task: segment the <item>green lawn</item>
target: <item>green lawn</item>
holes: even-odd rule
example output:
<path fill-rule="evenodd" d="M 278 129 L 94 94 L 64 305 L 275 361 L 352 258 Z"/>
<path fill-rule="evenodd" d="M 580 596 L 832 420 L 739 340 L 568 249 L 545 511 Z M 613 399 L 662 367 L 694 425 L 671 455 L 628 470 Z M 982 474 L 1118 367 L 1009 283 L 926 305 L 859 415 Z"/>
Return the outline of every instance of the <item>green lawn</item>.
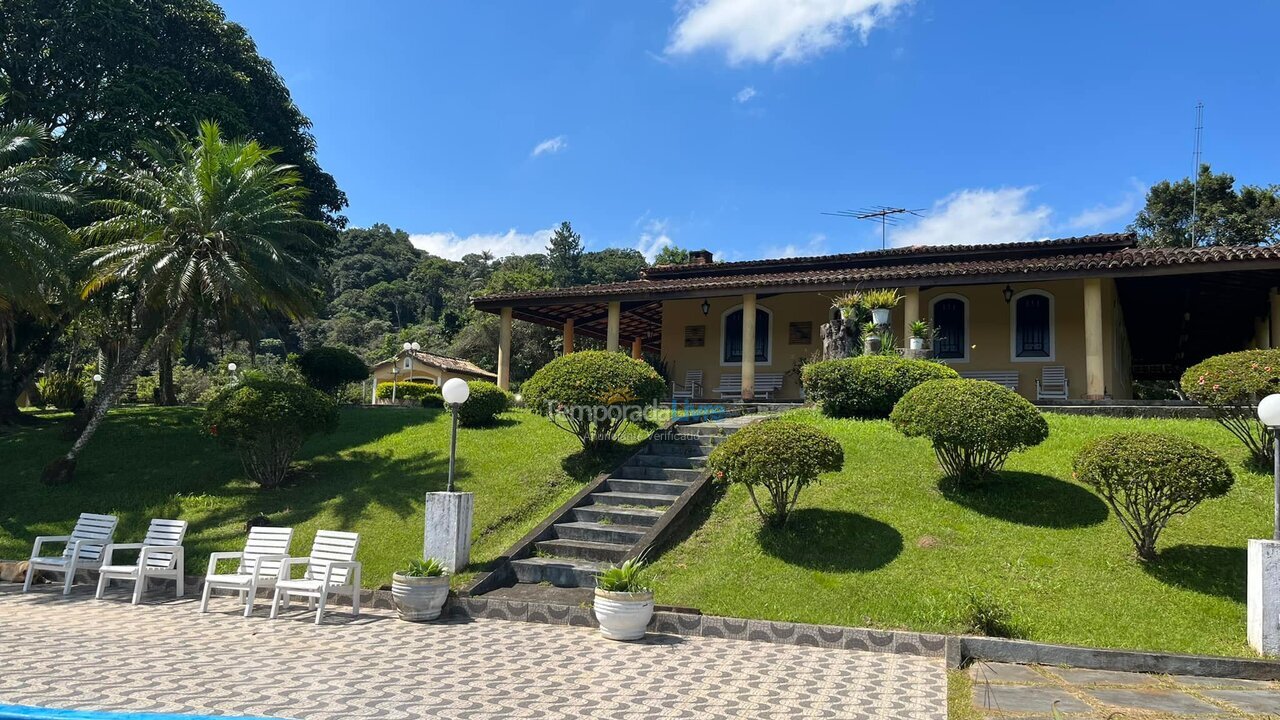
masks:
<path fill-rule="evenodd" d="M 0 558 L 27 558 L 35 535 L 68 533 L 79 511 L 117 514 L 122 519 L 116 537 L 124 542 L 140 539 L 151 516 L 178 517 L 189 520 L 187 567 L 189 574 L 203 574 L 209 552 L 240 549 L 246 520 L 262 512 L 279 525 L 294 525 L 293 554 L 305 554 L 317 529 L 359 530 L 365 586 L 389 584 L 391 572 L 422 553 L 424 492 L 445 488 L 448 459 L 449 421 L 444 410 L 344 408 L 340 428 L 333 434 L 312 439 L 302 451 L 296 476 L 285 487 L 266 491 L 247 481 L 235 456 L 199 430 L 200 409 L 139 407 L 114 411 L 84 454 L 74 484 L 51 488 L 38 483 L 39 469 L 68 446 L 54 421 L 0 435 Z M 577 440 L 539 416 L 513 410 L 495 428 L 459 430 L 458 488 L 476 493 L 473 568 L 488 563 L 580 488 L 580 484 L 617 458 L 592 461 L 579 455 Z"/>
<path fill-rule="evenodd" d="M 730 488 L 689 536 L 656 560 L 654 577 L 659 603 L 699 607 L 705 613 L 816 623 L 963 632 L 969 595 L 986 595 L 1007 608 L 1027 639 L 1097 646 L 1236 655 L 1251 655 L 1245 640 L 1245 549 L 1247 538 L 1271 535 L 1271 478 L 1243 468 L 1244 447 L 1210 421 L 1120 419 L 1049 415 L 1050 437 L 1043 445 L 1011 458 L 1001 479 L 976 492 L 940 491 L 940 474 L 928 441 L 903 439 L 887 422 L 830 420 L 806 409 L 793 414 L 837 436 L 846 451 L 846 468 L 803 492 L 791 523 L 782 531 L 763 530 L 744 488 Z M 1133 559 L 1132 545 L 1102 499 L 1071 479 L 1071 457 L 1084 441 L 1099 434 L 1139 429 L 1184 435 L 1212 447 L 1230 460 L 1238 481 L 1229 495 L 1203 504 L 1187 516 L 1175 518 L 1160 539 L 1161 560 L 1148 568 Z"/>

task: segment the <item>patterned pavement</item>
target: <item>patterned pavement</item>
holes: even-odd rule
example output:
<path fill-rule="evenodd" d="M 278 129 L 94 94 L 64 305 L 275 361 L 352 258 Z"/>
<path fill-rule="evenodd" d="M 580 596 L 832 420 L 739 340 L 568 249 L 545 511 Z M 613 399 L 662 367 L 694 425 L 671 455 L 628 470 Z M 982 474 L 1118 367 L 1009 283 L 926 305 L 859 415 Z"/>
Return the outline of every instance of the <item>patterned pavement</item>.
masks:
<path fill-rule="evenodd" d="M 611 718 L 617 720 L 660 718 L 877 718 L 946 720 L 946 679 L 942 659 L 696 637 L 657 635 L 637 644 L 607 641 L 591 629 L 497 620 L 454 621 L 417 625 L 376 609 L 357 619 L 336 611 L 318 628 L 301 605 L 273 622 L 262 604 L 253 618 L 243 619 L 233 599 L 215 596 L 207 615 L 199 614 L 194 600 L 161 600 L 154 590 L 151 602 L 131 607 L 123 590 L 96 602 L 88 589 L 78 588 L 68 600 L 46 585 L 25 596 L 0 585 L 0 704 L 144 712 L 250 715 L 319 720 L 354 718 Z"/>

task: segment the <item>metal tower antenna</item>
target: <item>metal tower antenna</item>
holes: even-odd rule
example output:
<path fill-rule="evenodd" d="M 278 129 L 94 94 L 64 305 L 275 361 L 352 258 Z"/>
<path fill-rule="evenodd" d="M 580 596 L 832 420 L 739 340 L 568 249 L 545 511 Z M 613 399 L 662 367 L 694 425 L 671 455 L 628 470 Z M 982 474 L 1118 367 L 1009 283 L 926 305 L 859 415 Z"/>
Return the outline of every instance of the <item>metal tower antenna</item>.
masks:
<path fill-rule="evenodd" d="M 899 224 L 898 215 L 907 214 L 922 218 L 923 208 L 917 209 L 912 209 L 884 206 L 872 206 L 854 210 L 844 210 L 833 212 L 825 212 L 821 214 L 843 217 L 847 217 L 862 220 L 879 220 L 882 227 L 882 249 L 887 249 L 887 226 Z"/>
<path fill-rule="evenodd" d="M 1204 102 L 1198 102 L 1196 106 L 1196 119 L 1193 155 L 1194 159 L 1193 180 L 1193 204 L 1191 218 L 1190 233 L 1192 246 L 1197 245 L 1196 224 L 1198 213 L 1198 181 L 1201 164 L 1203 119 Z"/>

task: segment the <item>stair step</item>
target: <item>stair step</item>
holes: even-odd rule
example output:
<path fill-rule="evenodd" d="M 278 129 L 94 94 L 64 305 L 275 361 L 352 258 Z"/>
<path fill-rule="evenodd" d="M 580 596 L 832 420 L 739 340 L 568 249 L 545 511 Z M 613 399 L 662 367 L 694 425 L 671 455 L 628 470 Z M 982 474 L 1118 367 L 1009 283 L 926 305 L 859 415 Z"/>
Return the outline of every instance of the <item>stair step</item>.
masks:
<path fill-rule="evenodd" d="M 632 465 L 627 465 L 620 468 L 611 475 L 612 478 L 646 480 L 684 481 L 691 482 L 699 479 L 706 473 L 702 469 L 687 469 L 652 467 Z"/>
<path fill-rule="evenodd" d="M 544 581 L 559 587 L 595 587 L 595 577 L 610 565 L 609 563 L 561 558 L 533 557 L 511 561 L 511 566 L 515 571 L 519 582 L 536 584 Z"/>
<path fill-rule="evenodd" d="M 664 496 L 670 496 L 667 501 L 671 501 L 690 487 L 691 483 L 683 482 L 652 480 L 642 480 L 618 478 L 610 478 L 606 481 L 608 486 L 607 490 L 611 492 Z"/>
<path fill-rule="evenodd" d="M 645 449 L 646 453 L 656 455 L 686 457 L 704 455 L 710 452 L 717 443 L 713 442 L 709 438 L 702 441 L 667 440 L 650 443 Z"/>
<path fill-rule="evenodd" d="M 646 526 L 574 521 L 576 522 L 557 523 L 553 528 L 558 538 L 570 540 L 583 540 L 597 542 L 634 545 L 650 530 Z"/>
<path fill-rule="evenodd" d="M 623 544 L 580 540 L 554 539 L 536 542 L 535 546 L 538 551 L 557 558 L 568 558 L 578 560 L 596 561 L 612 563 L 620 562 L 631 548 L 631 544 Z"/>
<path fill-rule="evenodd" d="M 644 493 L 634 493 L 610 491 L 593 493 L 589 496 L 595 504 L 599 504 L 619 506 L 623 505 L 665 509 L 675 500 L 675 496 L 667 495 L 656 495 Z"/>
<path fill-rule="evenodd" d="M 727 427 L 710 424 L 705 425 L 701 424 L 680 425 L 679 431 L 681 434 L 698 436 L 699 438 L 716 439 L 723 439 L 736 430 L 736 428 Z"/>
<path fill-rule="evenodd" d="M 635 508 L 623 508 L 612 505 L 602 504 L 575 507 L 572 512 L 576 521 L 597 524 L 612 524 L 631 527 L 652 527 L 664 513 L 665 509 Z"/>
<path fill-rule="evenodd" d="M 677 455 L 651 454 L 641 454 L 633 457 L 628 461 L 628 465 L 684 469 L 699 469 L 705 465 L 707 458 L 705 454 L 685 456 Z"/>

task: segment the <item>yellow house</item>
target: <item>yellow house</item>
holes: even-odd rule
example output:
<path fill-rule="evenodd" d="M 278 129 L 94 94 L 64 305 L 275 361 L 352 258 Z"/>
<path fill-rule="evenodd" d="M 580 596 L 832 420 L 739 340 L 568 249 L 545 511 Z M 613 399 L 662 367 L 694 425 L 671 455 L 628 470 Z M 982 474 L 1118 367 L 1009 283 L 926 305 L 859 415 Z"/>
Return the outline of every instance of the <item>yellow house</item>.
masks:
<path fill-rule="evenodd" d="M 1131 233 L 1006 244 L 912 247 L 825 256 L 715 263 L 708 251 L 693 252 L 691 264 L 649 268 L 638 281 L 506 294 L 476 299 L 475 307 L 501 316 L 498 385 L 508 387 L 512 320 L 516 319 L 562 328 L 565 352 L 572 352 L 575 334 L 601 338 L 611 350 L 629 344 L 634 357 L 646 349 L 661 353 L 675 382 L 701 372 L 701 398 L 715 401 L 722 390 L 741 383 L 741 398 L 800 399 L 797 365 L 822 353 L 821 326 L 832 318 L 832 298 L 854 289 L 897 288 L 904 298 L 890 315 L 898 346 L 906 345 L 911 321 L 923 320 L 935 330 L 929 354 L 965 375 L 1001 381 L 1034 400 L 1041 384 L 1068 398 L 1132 398 L 1134 380 L 1177 379 L 1185 368 L 1210 355 L 1252 347 L 1280 347 L 1280 247 L 1142 248 Z"/>
<path fill-rule="evenodd" d="M 494 382 L 498 379 L 496 374 L 486 370 L 466 360 L 422 351 L 404 350 L 392 358 L 376 364 L 371 368 L 371 376 L 373 380 L 372 398 L 377 402 L 377 387 L 380 382 L 401 382 L 416 381 L 442 385 L 448 380 L 455 377 L 467 380 L 483 380 Z"/>

